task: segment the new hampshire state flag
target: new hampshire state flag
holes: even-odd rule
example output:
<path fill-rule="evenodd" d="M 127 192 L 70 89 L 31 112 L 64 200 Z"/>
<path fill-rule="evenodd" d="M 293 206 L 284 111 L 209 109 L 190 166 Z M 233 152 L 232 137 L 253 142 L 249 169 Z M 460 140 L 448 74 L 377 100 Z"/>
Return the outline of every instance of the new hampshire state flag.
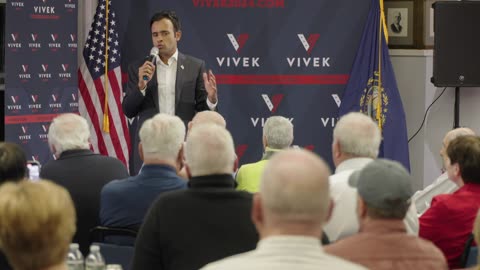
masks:
<path fill-rule="evenodd" d="M 385 36 L 385 22 L 380 6 L 382 0 L 372 0 L 371 8 L 364 28 L 360 45 L 350 74 L 350 78 L 344 93 L 339 111 L 339 116 L 354 111 L 359 111 L 371 116 L 373 120 L 377 122 L 382 132 L 383 138 L 380 151 L 379 156 L 397 161 L 404 165 L 408 170 L 410 169 L 408 143 L 405 115 L 401 99 L 398 90 L 389 54 Z"/>

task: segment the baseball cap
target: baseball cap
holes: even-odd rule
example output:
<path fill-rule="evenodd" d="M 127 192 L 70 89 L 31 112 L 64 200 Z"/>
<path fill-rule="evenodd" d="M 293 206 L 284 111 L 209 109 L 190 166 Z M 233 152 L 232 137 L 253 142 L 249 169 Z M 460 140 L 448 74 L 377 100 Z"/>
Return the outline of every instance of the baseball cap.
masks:
<path fill-rule="evenodd" d="M 370 206 L 380 209 L 390 209 L 395 207 L 402 202 L 407 203 L 413 194 L 411 183 L 411 177 L 407 170 L 398 162 L 385 159 L 376 159 L 368 164 L 362 169 L 354 172 L 349 178 L 349 185 L 357 188 L 357 190 L 362 199 Z"/>

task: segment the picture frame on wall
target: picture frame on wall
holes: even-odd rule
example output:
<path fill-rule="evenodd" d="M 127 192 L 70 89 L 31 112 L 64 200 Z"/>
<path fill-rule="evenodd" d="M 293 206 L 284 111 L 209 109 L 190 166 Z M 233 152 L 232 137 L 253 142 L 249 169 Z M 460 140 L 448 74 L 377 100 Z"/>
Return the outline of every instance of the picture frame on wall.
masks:
<path fill-rule="evenodd" d="M 384 11 L 386 19 L 386 26 L 388 30 L 389 42 L 389 48 L 394 49 L 424 49 L 424 12 L 425 0 L 384 0 Z"/>
<path fill-rule="evenodd" d="M 425 0 L 424 15 L 425 20 L 424 37 L 424 42 L 425 48 L 432 49 L 434 44 L 434 10 L 432 6 L 434 2 L 438 1 L 436 0 Z"/>

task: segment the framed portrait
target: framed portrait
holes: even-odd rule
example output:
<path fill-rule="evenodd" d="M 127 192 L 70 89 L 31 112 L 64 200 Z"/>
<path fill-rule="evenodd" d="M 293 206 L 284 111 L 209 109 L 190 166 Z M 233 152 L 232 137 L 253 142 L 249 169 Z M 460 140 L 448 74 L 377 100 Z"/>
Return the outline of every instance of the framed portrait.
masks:
<path fill-rule="evenodd" d="M 389 48 L 414 49 L 424 49 L 424 11 L 427 0 L 384 0 L 384 9 L 389 38 Z"/>

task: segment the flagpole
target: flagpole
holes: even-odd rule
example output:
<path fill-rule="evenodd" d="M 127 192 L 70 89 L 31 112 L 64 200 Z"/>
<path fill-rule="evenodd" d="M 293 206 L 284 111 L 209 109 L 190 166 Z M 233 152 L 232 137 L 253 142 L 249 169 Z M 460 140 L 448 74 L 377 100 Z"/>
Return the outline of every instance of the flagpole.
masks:
<path fill-rule="evenodd" d="M 106 5 L 105 26 L 106 26 L 105 33 L 105 60 L 104 81 L 104 90 L 105 100 L 104 104 L 103 123 L 103 131 L 107 133 L 111 132 L 110 131 L 109 118 L 108 96 L 108 52 L 109 44 L 108 40 L 109 28 L 109 8 L 110 0 L 106 0 Z"/>
<path fill-rule="evenodd" d="M 384 27 L 383 6 L 383 0 L 379 0 L 380 2 L 380 21 L 379 25 L 378 42 L 378 74 L 379 72 L 378 78 L 377 99 L 377 103 L 376 118 L 380 131 L 382 131 L 382 121 L 381 117 L 382 107 L 382 69 L 381 65 L 382 61 L 382 36 Z"/>

